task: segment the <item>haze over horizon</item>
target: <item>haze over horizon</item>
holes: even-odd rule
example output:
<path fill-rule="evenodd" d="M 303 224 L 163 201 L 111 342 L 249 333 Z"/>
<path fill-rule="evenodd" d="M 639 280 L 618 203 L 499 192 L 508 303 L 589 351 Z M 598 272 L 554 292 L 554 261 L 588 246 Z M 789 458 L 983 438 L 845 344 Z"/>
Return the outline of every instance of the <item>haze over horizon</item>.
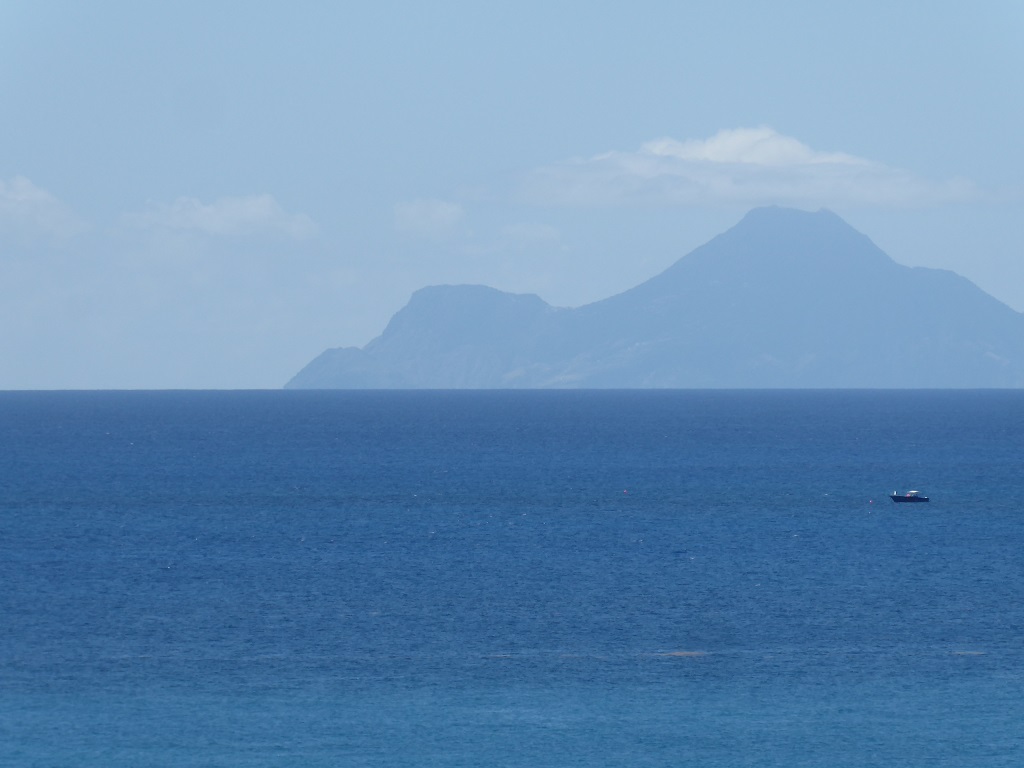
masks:
<path fill-rule="evenodd" d="M 144 6 L 128 3 L 8 2 L 0 10 L 0 91 L 8 118 L 0 126 L 0 389 L 276 388 L 325 348 L 366 345 L 419 287 L 470 282 L 539 296 L 554 306 L 581 306 L 636 286 L 764 204 L 833 210 L 900 264 L 953 270 L 1019 312 L 1024 310 L 1022 117 L 1024 8 L 1012 2 L 850 5 L 727 3 L 693 9 L 655 1 L 612 10 L 574 3 L 482 7 L 461 3 L 383 3 L 360 8 L 238 3 Z"/>

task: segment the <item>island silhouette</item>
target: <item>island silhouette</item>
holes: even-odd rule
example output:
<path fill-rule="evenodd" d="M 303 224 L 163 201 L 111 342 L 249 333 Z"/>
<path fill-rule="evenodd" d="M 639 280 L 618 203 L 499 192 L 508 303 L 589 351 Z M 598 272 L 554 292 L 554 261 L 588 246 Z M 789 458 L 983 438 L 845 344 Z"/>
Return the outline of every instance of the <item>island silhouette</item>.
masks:
<path fill-rule="evenodd" d="M 687 254 L 657 276 L 614 296 L 577 308 L 555 308 L 533 294 L 514 294 L 479 285 L 445 285 L 422 288 L 391 320 L 381 335 L 362 348 L 329 348 L 303 368 L 285 387 L 299 389 L 490 388 L 1014 388 L 1024 386 L 1024 316 L 951 271 L 900 265 L 833 212 L 769 207 L 753 209 L 737 225 Z"/>

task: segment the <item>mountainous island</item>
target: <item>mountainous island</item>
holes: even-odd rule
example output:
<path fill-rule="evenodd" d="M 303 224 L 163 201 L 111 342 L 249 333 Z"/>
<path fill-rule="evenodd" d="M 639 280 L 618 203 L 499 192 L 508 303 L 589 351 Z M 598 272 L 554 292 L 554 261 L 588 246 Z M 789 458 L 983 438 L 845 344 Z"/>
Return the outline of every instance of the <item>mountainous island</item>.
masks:
<path fill-rule="evenodd" d="M 554 308 L 535 295 L 512 294 L 479 285 L 435 286 L 418 290 L 378 337 L 362 348 L 329 348 L 286 384 L 286 388 L 1014 388 L 1024 386 L 1024 317 L 952 271 L 901 266 L 835 214 L 772 207 L 752 210 L 737 225 L 680 259 L 662 273 L 622 293 L 579 308 Z"/>

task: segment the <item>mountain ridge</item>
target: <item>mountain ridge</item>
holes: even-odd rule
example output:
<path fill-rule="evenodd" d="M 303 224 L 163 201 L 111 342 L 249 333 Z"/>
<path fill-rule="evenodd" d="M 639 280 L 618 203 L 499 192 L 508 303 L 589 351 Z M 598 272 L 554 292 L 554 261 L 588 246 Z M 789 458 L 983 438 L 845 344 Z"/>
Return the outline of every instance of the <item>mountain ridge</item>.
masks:
<path fill-rule="evenodd" d="M 807 212 L 784 208 L 761 208 L 750 211 L 738 224 L 690 252 L 656 276 L 613 296 L 573 309 L 555 308 L 533 294 L 511 294 L 484 286 L 432 286 L 418 290 L 380 335 L 363 348 L 326 350 L 288 382 L 287 388 L 547 388 L 552 387 L 651 388 L 1024 387 L 1024 317 L 953 272 L 897 264 L 868 238 L 830 211 Z"/>

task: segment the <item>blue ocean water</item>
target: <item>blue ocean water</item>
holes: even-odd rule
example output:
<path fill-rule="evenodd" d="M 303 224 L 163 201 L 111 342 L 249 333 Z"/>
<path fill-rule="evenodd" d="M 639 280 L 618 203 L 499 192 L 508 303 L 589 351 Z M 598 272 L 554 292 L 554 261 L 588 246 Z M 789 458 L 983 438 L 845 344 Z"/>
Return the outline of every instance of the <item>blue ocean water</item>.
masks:
<path fill-rule="evenodd" d="M 0 392 L 0 766 L 81 766 L 1021 766 L 1024 757 L 1024 392 L 314 392 Z M 928 505 L 893 505 L 886 494 L 914 488 L 932 496 Z"/>

